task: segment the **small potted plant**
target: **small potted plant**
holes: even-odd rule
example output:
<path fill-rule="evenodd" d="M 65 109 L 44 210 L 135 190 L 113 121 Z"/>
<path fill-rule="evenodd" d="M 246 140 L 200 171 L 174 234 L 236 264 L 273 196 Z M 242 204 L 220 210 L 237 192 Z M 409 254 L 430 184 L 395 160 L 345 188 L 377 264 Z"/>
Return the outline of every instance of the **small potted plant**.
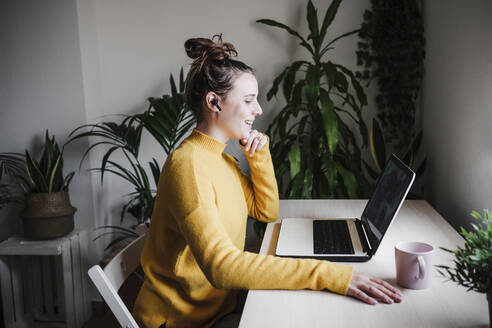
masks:
<path fill-rule="evenodd" d="M 63 154 L 55 140 L 54 136 L 50 138 L 47 130 L 46 132 L 44 150 L 39 161 L 34 160 L 26 149 L 26 169 L 30 185 L 30 192 L 27 193 L 25 199 L 25 208 L 21 215 L 23 218 L 24 232 L 27 237 L 33 239 L 51 239 L 60 237 L 66 235 L 72 231 L 74 227 L 74 221 L 73 219 L 76 208 L 71 205 L 68 192 L 68 187 L 75 172 L 70 172 L 67 176 L 63 177 Z"/>
<path fill-rule="evenodd" d="M 446 277 L 450 280 L 466 287 L 468 291 L 472 290 L 477 292 L 486 294 L 489 306 L 489 320 L 492 325 L 492 213 L 488 210 L 484 210 L 484 218 L 477 211 L 472 211 L 471 215 L 481 223 L 472 225 L 474 231 L 468 231 L 462 227 L 461 233 L 465 239 L 463 247 L 458 246 L 455 251 L 440 247 L 444 251 L 454 254 L 454 268 L 443 265 L 437 265 L 440 274 Z"/>

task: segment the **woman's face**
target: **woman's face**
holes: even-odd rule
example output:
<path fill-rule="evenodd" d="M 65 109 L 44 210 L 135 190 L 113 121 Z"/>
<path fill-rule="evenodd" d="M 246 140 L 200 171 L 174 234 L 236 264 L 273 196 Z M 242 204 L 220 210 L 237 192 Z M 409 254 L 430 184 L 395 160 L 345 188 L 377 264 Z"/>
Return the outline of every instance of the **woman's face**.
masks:
<path fill-rule="evenodd" d="M 217 122 L 222 130 L 227 134 L 229 138 L 238 139 L 247 138 L 252 128 L 253 122 L 256 116 L 262 114 L 262 110 L 257 100 L 258 92 L 258 86 L 257 81 L 254 75 L 250 73 L 240 73 L 236 78 L 231 89 L 224 100 L 223 98 L 218 102 L 222 110 L 218 116 Z"/>

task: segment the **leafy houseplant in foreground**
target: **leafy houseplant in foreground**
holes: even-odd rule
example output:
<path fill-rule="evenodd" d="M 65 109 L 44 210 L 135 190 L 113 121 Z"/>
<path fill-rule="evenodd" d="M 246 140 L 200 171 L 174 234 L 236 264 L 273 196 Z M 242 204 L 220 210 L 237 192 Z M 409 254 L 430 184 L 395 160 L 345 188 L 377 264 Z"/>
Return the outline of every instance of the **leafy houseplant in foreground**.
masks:
<path fill-rule="evenodd" d="M 454 268 L 443 265 L 438 265 L 438 272 L 442 275 L 464 287 L 469 291 L 472 290 L 481 293 L 486 293 L 489 304 L 489 313 L 492 319 L 492 243 L 492 212 L 485 210 L 483 218 L 478 212 L 474 211 L 470 214 L 479 222 L 476 224 L 472 224 L 473 231 L 468 231 L 462 227 L 460 232 L 465 239 L 463 247 L 458 246 L 455 251 L 440 247 L 444 251 L 454 254 Z"/>
<path fill-rule="evenodd" d="M 267 132 L 272 139 L 272 155 L 280 192 L 287 198 L 354 198 L 368 193 L 368 183 L 362 171 L 361 148 L 350 126 L 354 125 L 358 128 L 362 141 L 362 147 L 368 147 L 368 132 L 362 117 L 362 109 L 367 103 L 366 95 L 352 71 L 341 65 L 324 59 L 337 40 L 355 34 L 357 30 L 346 33 L 326 43 L 324 42 L 327 31 L 334 19 L 340 4 L 341 0 L 334 0 L 326 11 L 322 24 L 318 22 L 317 11 L 310 0 L 307 5 L 307 18 L 310 34 L 305 38 L 288 26 L 270 19 L 261 19 L 256 22 L 283 29 L 300 40 L 300 45 L 311 54 L 312 61 L 299 60 L 286 67 L 275 79 L 267 95 L 268 100 L 277 95 L 280 84 L 287 104 L 274 119 Z M 284 185 L 285 177 L 288 185 Z"/>
<path fill-rule="evenodd" d="M 80 126 L 72 132 L 70 142 L 76 139 L 87 137 L 97 137 L 101 140 L 92 144 L 81 159 L 81 163 L 89 152 L 95 147 L 102 145 L 108 146 L 107 150 L 101 160 L 101 167 L 91 169 L 100 172 L 102 184 L 105 173 L 115 174 L 130 183 L 133 187 L 133 191 L 126 195 L 130 199 L 122 206 L 120 225 L 123 221 L 126 212 L 137 220 L 130 228 L 119 226 L 103 226 L 95 229 L 110 229 L 110 231 L 100 234 L 96 239 L 107 234 L 114 234 L 118 236 L 105 248 L 109 248 L 118 242 L 131 240 L 139 236 L 135 231 L 135 227 L 142 223 L 149 224 L 153 209 L 157 185 L 160 174 L 160 166 L 154 157 L 149 165 L 152 176 L 152 182 L 139 159 L 139 153 L 142 131 L 147 130 L 161 146 L 167 155 L 171 153 L 185 134 L 195 123 L 192 113 L 188 111 L 185 103 L 183 70 L 181 68 L 179 86 L 179 93 L 172 75 L 170 76 L 171 90 L 171 95 L 165 95 L 160 98 L 149 98 L 149 109 L 143 113 L 124 117 L 121 123 L 107 122 Z M 122 153 L 127 162 L 126 166 L 112 159 L 112 154 L 117 151 Z"/>

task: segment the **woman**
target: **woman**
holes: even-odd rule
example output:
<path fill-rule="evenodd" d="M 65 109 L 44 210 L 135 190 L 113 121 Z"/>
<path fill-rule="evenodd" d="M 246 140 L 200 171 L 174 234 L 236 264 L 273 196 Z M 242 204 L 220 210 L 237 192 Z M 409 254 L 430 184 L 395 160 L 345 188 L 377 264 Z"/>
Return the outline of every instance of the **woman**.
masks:
<path fill-rule="evenodd" d="M 310 259 L 281 258 L 245 252 L 244 247 L 247 215 L 267 223 L 277 219 L 279 203 L 277 185 L 269 149 L 269 137 L 251 128 L 255 118 L 263 112 L 257 101 L 258 87 L 252 68 L 231 57 L 238 55 L 231 43 L 223 43 L 219 35 L 217 43 L 209 39 L 196 38 L 185 41 L 186 52 L 194 61 L 187 77 L 187 104 L 197 117 L 197 127 L 167 159 L 160 177 L 154 211 L 141 259 L 146 278 L 135 304 L 134 315 L 143 327 L 211 327 L 219 321 L 231 320 L 231 315 L 227 316 L 235 308 L 237 291 L 253 289 L 298 289 L 327 290 L 344 295 L 349 295 L 371 304 L 377 304 L 376 298 L 388 303 L 402 301 L 400 292 L 387 283 L 353 271 L 352 267 L 325 261 Z M 251 167 L 251 180 L 242 173 L 234 158 L 223 152 L 229 139 L 238 139 Z"/>

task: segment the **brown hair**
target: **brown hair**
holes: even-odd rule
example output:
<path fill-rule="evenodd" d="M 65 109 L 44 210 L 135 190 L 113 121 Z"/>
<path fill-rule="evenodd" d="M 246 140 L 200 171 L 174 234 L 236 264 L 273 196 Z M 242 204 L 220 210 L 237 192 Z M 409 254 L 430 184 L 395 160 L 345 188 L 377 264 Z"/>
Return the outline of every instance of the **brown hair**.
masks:
<path fill-rule="evenodd" d="M 233 56 L 237 56 L 237 52 L 231 43 L 222 42 L 222 34 L 219 35 L 214 35 L 212 39 L 200 38 L 192 38 L 187 40 L 184 45 L 187 54 L 190 58 L 195 59 L 191 66 L 186 79 L 186 92 L 188 108 L 193 112 L 199 123 L 203 117 L 202 102 L 207 92 L 214 92 L 223 99 L 225 99 L 239 72 L 255 73 L 253 69 L 244 63 L 238 60 L 232 59 Z M 212 40 L 217 37 L 217 42 Z"/>

